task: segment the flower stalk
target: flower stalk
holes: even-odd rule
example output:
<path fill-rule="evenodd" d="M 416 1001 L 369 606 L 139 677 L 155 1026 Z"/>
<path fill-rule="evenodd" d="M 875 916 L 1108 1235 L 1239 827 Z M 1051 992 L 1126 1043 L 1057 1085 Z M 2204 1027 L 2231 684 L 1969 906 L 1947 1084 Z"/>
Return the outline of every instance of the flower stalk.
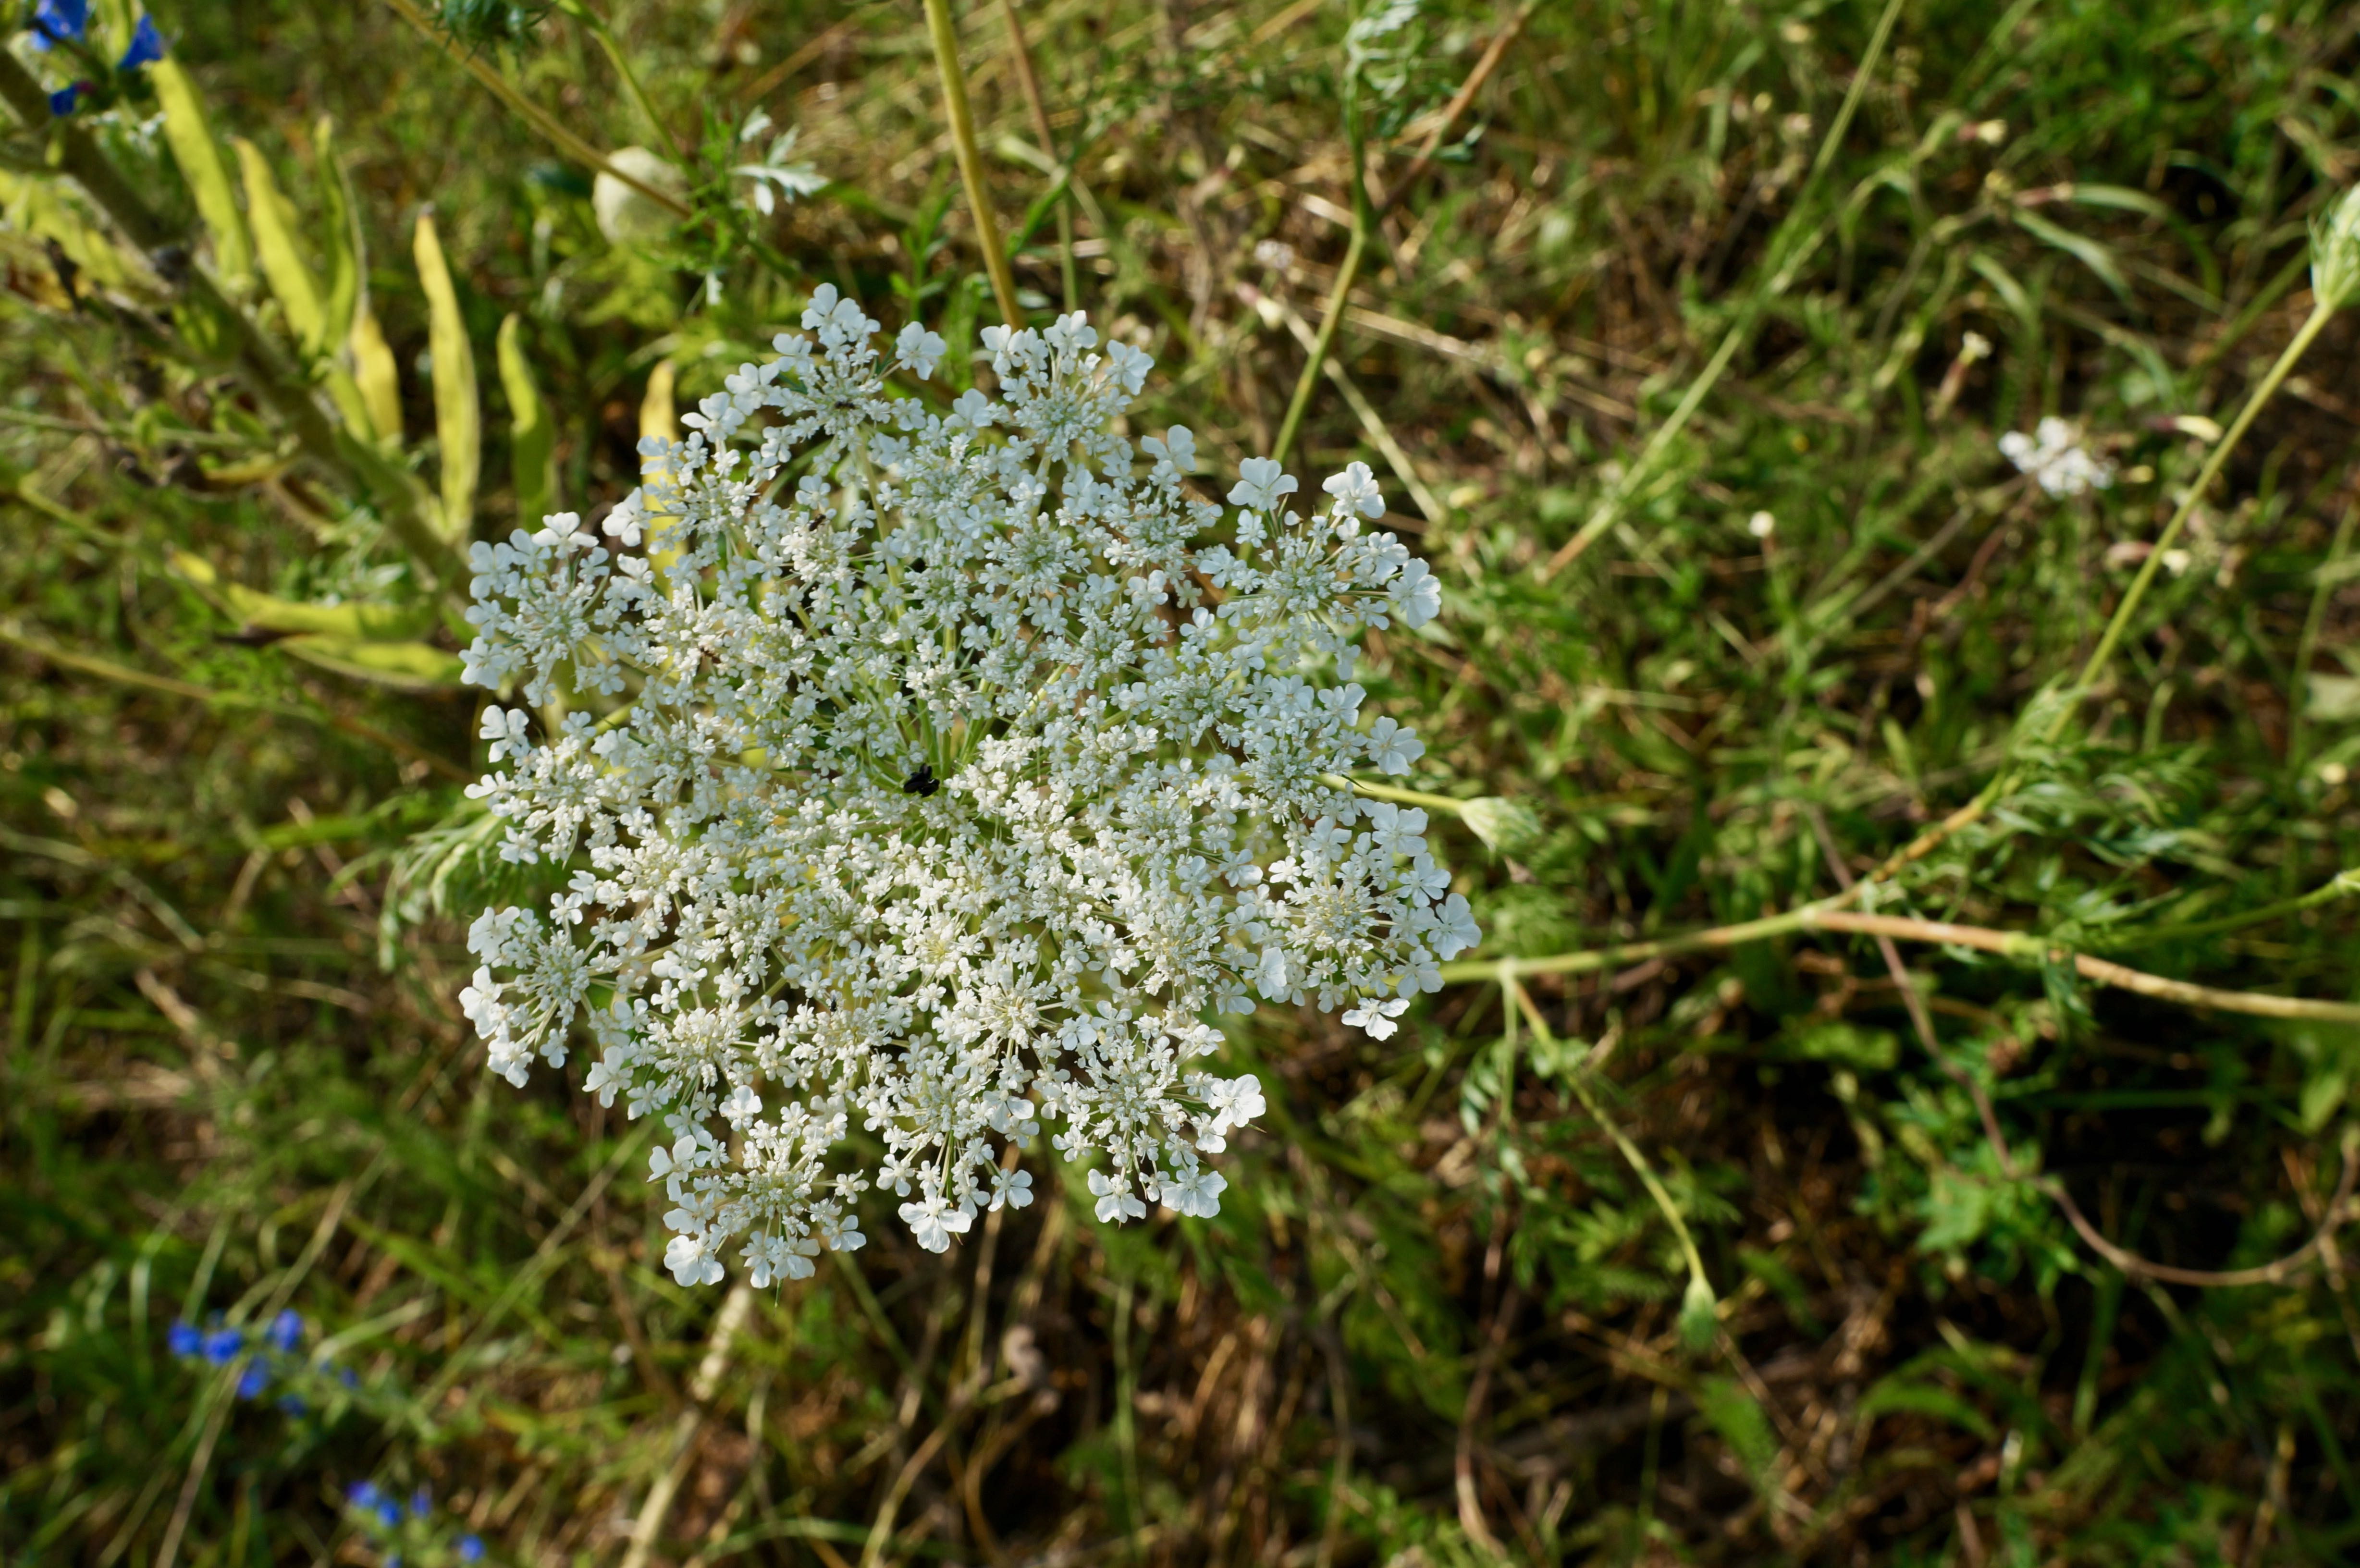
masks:
<path fill-rule="evenodd" d="M 979 247 L 1002 318 L 1012 326 L 1022 325 L 1025 319 L 989 198 L 959 54 L 956 30 L 946 0 L 924 0 L 925 16 L 941 82 L 944 105 Z"/>

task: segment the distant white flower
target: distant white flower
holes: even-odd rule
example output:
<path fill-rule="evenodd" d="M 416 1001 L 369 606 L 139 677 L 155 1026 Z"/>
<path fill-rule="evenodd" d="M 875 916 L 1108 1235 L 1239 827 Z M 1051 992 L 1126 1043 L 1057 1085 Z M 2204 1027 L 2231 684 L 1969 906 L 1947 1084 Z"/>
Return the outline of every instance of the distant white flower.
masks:
<path fill-rule="evenodd" d="M 820 1250 L 860 1247 L 853 1203 L 871 1185 L 890 1192 L 920 1245 L 943 1249 L 985 1208 L 1030 1203 L 1032 1177 L 1000 1170 L 1007 1145 L 1044 1130 L 1060 1158 L 1086 1160 L 1101 1219 L 1141 1218 L 1149 1198 L 1209 1214 L 1225 1183 L 1199 1163 L 1266 1108 L 1258 1082 L 1206 1071 L 1219 1040 L 1207 1015 L 1251 1008 L 1256 992 L 1338 1011 L 1378 1038 L 1478 932 L 1425 843 L 1426 814 L 1361 799 L 1325 780 L 1357 771 L 1406 772 L 1425 746 L 1392 717 L 1368 718 L 1349 669 L 1362 630 L 1432 617 L 1439 583 L 1391 532 L 1346 535 L 1338 520 L 1382 514 L 1373 478 L 1358 464 L 1328 483 L 1328 513 L 1296 514 L 1297 481 L 1268 459 L 1245 460 L 1229 513 L 1189 494 L 1195 439 L 1180 426 L 1137 450 L 1111 427 L 1148 373 L 1146 357 L 1069 314 L 1043 333 L 995 325 L 982 334 L 997 391 L 968 390 L 945 413 L 885 391 L 872 320 L 824 286 L 769 365 L 742 366 L 683 419 L 685 442 L 650 445 L 652 479 L 593 532 L 569 516 L 475 548 L 470 679 L 521 700 L 486 712 L 493 769 L 470 790 L 506 823 L 502 855 L 572 873 L 541 909 L 486 909 L 469 931 L 480 965 L 460 998 L 497 1073 L 521 1084 L 536 1058 L 562 1067 L 577 1020 L 593 1040 L 590 1092 L 667 1126 L 650 1173 L 669 1197 L 667 1264 L 684 1284 L 717 1279 L 729 1247 L 758 1279 L 799 1278 Z M 892 341 L 893 364 L 923 377 L 946 351 L 940 336 L 912 327 Z M 528 712 L 563 694 L 565 713 L 538 735 Z M 856 1125 L 881 1151 L 866 1171 L 849 1157 Z"/>
<path fill-rule="evenodd" d="M 781 198 L 791 203 L 799 197 L 815 194 L 825 189 L 829 181 L 808 162 L 787 162 L 799 133 L 792 127 L 773 138 L 767 151 L 757 160 L 733 166 L 731 175 L 748 183 L 745 198 L 763 217 L 772 215 Z M 756 141 L 773 124 L 766 111 L 757 109 L 740 127 L 737 140 L 740 146 Z"/>
<path fill-rule="evenodd" d="M 1999 449 L 2019 471 L 2034 475 L 2043 490 L 2052 496 L 2078 495 L 2091 489 L 2106 489 L 2114 483 L 2114 464 L 2092 456 L 2081 446 L 2074 428 L 2066 420 L 2052 416 L 2042 418 L 2031 438 L 2016 430 L 2001 435 Z"/>
<path fill-rule="evenodd" d="M 1296 264 L 1297 257 L 1294 247 L 1284 241 L 1273 238 L 1265 238 L 1257 243 L 1252 253 L 1257 264 L 1282 272 L 1291 271 Z"/>
<path fill-rule="evenodd" d="M 1757 510 L 1748 518 L 1747 530 L 1755 539 L 1767 539 L 1775 532 L 1776 519 L 1773 514 L 1765 510 Z"/>

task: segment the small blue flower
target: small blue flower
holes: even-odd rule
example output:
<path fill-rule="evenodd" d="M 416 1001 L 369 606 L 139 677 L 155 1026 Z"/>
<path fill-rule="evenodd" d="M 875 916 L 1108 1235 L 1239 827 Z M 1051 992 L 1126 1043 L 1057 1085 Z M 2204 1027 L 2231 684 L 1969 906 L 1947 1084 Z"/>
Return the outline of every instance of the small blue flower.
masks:
<path fill-rule="evenodd" d="M 290 1393 L 282 1396 L 278 1402 L 279 1410 L 290 1416 L 300 1416 L 308 1412 L 308 1404 L 298 1395 Z"/>
<path fill-rule="evenodd" d="M 457 1553 L 462 1563 L 471 1564 L 477 1563 L 485 1556 L 485 1546 L 479 1538 L 472 1533 L 462 1536 L 457 1544 Z"/>
<path fill-rule="evenodd" d="M 356 1388 L 358 1379 L 356 1373 L 349 1367 L 337 1368 L 340 1382 L 346 1388 Z"/>
<path fill-rule="evenodd" d="M 84 36 L 88 16 L 88 0 L 41 0 L 31 21 L 34 30 L 33 46 L 37 50 L 48 51 L 55 43 L 80 40 Z"/>
<path fill-rule="evenodd" d="M 206 1360 L 215 1366 L 226 1365 L 239 1355 L 244 1347 L 243 1331 L 234 1327 L 216 1329 L 203 1335 L 202 1343 L 202 1353 Z"/>
<path fill-rule="evenodd" d="M 353 1506 L 366 1510 L 374 1508 L 381 1495 L 379 1489 L 373 1482 L 363 1480 L 352 1484 L 347 1490 L 347 1499 Z"/>
<path fill-rule="evenodd" d="M 299 1313 L 290 1310 L 283 1310 L 275 1316 L 262 1332 L 263 1340 L 280 1354 L 291 1354 L 300 1344 L 304 1323 Z"/>
<path fill-rule="evenodd" d="M 376 1509 L 377 1519 L 384 1527 L 389 1530 L 398 1528 L 402 1521 L 402 1515 L 399 1504 L 391 1498 L 385 1498 L 378 1503 Z"/>
<path fill-rule="evenodd" d="M 128 48 L 118 64 L 117 70 L 126 71 L 159 60 L 164 58 L 164 43 L 150 16 L 143 14 Z"/>
<path fill-rule="evenodd" d="M 202 1334 L 192 1325 L 184 1321 L 176 1320 L 168 1331 L 168 1347 L 172 1356 L 181 1358 L 192 1358 L 201 1354 L 203 1341 Z"/>
<path fill-rule="evenodd" d="M 432 1494 L 428 1487 L 421 1486 L 415 1490 L 410 1500 L 410 1512 L 413 1519 L 423 1519 L 431 1513 L 432 1505 Z"/>
<path fill-rule="evenodd" d="M 268 1370 L 258 1362 L 246 1366 L 240 1377 L 235 1392 L 239 1399 L 250 1400 L 260 1396 L 269 1384 Z"/>
<path fill-rule="evenodd" d="M 84 83 L 78 82 L 49 93 L 49 100 L 53 117 L 66 117 L 73 113 L 80 94 L 83 89 Z"/>

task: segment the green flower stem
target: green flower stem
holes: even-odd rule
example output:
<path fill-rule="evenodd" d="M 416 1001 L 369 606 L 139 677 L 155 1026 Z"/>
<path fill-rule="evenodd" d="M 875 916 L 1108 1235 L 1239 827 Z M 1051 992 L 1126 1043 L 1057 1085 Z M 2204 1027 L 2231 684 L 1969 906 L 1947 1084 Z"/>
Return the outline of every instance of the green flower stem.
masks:
<path fill-rule="evenodd" d="M 1025 317 L 1018 301 L 1015 284 L 990 203 L 958 50 L 958 38 L 946 0 L 925 0 L 925 14 L 941 82 L 945 108 L 979 246 L 1000 312 L 1010 327 L 1022 326 Z"/>
<path fill-rule="evenodd" d="M 2111 659 L 2167 553 L 2258 414 L 2335 313 L 2336 304 L 2323 296 L 2314 305 L 2308 318 L 2251 394 L 2226 432 L 2221 437 L 2114 611 L 2072 689 L 2071 700 L 2060 705 L 2045 738 L 2057 739 Z"/>
<path fill-rule="evenodd" d="M 1409 805 L 1455 815 L 1463 815 L 1469 801 L 1431 793 L 1354 780 L 1338 774 L 1321 775 L 1321 781 L 1335 789 L 1347 789 L 1364 797 L 1398 804 Z"/>
<path fill-rule="evenodd" d="M 620 44 L 605 19 L 582 0 L 559 0 L 559 7 L 585 27 L 606 53 L 638 111 L 661 145 L 669 143 L 670 137 Z"/>
<path fill-rule="evenodd" d="M 2333 539 L 2327 556 L 2319 567 L 2312 599 L 2299 639 L 2289 696 L 2290 712 L 2289 729 L 2285 756 L 2289 769 L 2300 770 L 2308 760 L 2308 705 L 2302 685 L 2310 671 L 2323 625 L 2327 604 L 2336 581 L 2336 570 L 2345 557 L 2360 517 L 2360 498 L 2348 503 Z"/>
<path fill-rule="evenodd" d="M 1365 252 L 1368 235 L 1367 203 L 1356 156 L 1354 162 L 1354 189 L 1353 219 L 1348 248 L 1330 291 L 1317 335 L 1295 389 L 1273 450 L 1273 460 L 1284 463 L 1307 409 L 1308 403 L 1342 321 L 1349 294 Z"/>
<path fill-rule="evenodd" d="M 681 198 L 634 177 L 609 162 L 606 156 L 530 101 L 486 60 L 462 47 L 437 27 L 411 0 L 386 0 L 411 27 L 435 44 L 561 152 L 574 160 L 620 181 L 682 219 L 693 216 L 693 208 Z"/>
<path fill-rule="evenodd" d="M 2107 933 L 2093 934 L 2091 944 L 2118 950 L 2220 934 L 2274 920 L 2360 893 L 2360 868 L 2344 871 L 2311 892 L 2262 907 L 2206 920 L 2167 925 L 2124 932 L 2117 936 Z"/>

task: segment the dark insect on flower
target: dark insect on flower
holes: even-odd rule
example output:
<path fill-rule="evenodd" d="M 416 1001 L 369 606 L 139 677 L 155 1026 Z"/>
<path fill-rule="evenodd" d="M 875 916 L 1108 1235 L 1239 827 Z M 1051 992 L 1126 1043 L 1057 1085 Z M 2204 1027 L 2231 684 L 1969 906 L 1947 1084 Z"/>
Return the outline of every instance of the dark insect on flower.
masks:
<path fill-rule="evenodd" d="M 931 797 L 939 789 L 940 783 L 934 774 L 930 765 L 923 765 L 907 779 L 902 787 L 904 792 L 923 797 Z"/>

